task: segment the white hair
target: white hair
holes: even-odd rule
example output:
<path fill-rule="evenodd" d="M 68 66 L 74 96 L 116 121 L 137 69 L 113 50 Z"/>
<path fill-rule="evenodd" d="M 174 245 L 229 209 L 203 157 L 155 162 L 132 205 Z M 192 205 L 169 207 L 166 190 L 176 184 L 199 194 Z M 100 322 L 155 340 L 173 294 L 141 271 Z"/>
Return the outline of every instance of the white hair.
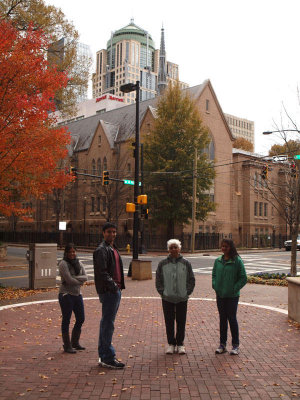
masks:
<path fill-rule="evenodd" d="M 181 242 L 177 239 L 170 239 L 167 243 L 167 250 L 168 248 L 168 251 L 171 246 L 172 245 L 176 245 L 179 249 L 180 251 L 181 249 Z"/>

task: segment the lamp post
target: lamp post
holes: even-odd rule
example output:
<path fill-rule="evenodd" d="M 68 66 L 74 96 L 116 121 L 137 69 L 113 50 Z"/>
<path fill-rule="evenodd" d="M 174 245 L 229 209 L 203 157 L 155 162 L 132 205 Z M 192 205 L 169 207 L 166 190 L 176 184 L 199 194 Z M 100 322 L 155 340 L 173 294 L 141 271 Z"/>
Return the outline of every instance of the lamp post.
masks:
<path fill-rule="evenodd" d="M 261 134 L 265 135 L 269 135 L 273 133 L 288 132 L 297 132 L 299 133 L 300 131 L 296 129 L 283 129 L 281 130 L 265 131 Z"/>
<path fill-rule="evenodd" d="M 134 213 L 133 230 L 133 260 L 138 260 L 138 238 L 139 220 L 139 216 L 137 206 L 137 199 L 139 192 L 139 149 L 140 145 L 139 144 L 139 104 L 140 86 L 140 82 L 137 80 L 135 84 L 131 83 L 125 84 L 120 87 L 120 89 L 123 93 L 127 93 L 131 92 L 136 91 L 136 121 L 135 144 L 135 148 L 134 152 L 135 162 L 135 171 L 134 194 L 134 201 L 136 208 Z"/>

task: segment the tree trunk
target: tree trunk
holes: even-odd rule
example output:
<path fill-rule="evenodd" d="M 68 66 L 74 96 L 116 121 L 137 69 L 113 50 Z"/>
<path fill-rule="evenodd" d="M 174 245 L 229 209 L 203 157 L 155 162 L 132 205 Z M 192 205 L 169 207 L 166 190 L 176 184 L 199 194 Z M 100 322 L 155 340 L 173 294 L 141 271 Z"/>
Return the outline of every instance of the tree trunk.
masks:
<path fill-rule="evenodd" d="M 168 240 L 172 238 L 174 238 L 174 223 L 173 218 L 172 220 L 168 220 L 167 228 L 167 232 Z"/>

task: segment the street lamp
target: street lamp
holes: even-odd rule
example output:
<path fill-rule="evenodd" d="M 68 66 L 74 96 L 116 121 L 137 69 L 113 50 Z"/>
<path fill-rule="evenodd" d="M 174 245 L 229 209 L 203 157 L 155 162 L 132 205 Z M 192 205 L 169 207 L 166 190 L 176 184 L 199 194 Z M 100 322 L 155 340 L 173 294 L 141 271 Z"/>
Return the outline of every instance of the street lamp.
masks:
<path fill-rule="evenodd" d="M 137 206 L 137 198 L 139 194 L 139 146 L 140 148 L 139 141 L 139 104 L 140 86 L 140 82 L 136 80 L 136 84 L 128 83 L 121 86 L 120 89 L 123 93 L 127 93 L 131 92 L 136 91 L 136 121 L 135 144 L 135 149 L 134 153 L 135 161 L 135 170 L 134 193 L 134 202 Z M 136 207 L 134 214 L 133 229 L 133 260 L 138 260 L 138 239 L 139 219 L 138 208 Z"/>
<path fill-rule="evenodd" d="M 273 133 L 288 132 L 296 132 L 300 133 L 300 131 L 296 129 L 283 129 L 281 130 L 265 131 L 261 134 L 265 135 L 269 135 Z"/>

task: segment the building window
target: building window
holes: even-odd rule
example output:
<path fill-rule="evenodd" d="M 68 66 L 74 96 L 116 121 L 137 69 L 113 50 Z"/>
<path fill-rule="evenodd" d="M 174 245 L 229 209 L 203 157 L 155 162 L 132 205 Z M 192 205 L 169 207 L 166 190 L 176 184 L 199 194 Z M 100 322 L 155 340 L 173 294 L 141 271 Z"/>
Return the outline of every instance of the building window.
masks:
<path fill-rule="evenodd" d="M 131 171 L 131 165 L 129 162 L 127 165 L 127 172 L 130 173 Z"/>
<path fill-rule="evenodd" d="M 264 203 L 264 215 L 266 218 L 268 214 L 267 210 L 268 212 L 268 204 L 266 203 Z"/>
<path fill-rule="evenodd" d="M 263 214 L 263 204 L 261 201 L 259 204 L 259 216 L 262 216 Z"/>
<path fill-rule="evenodd" d="M 107 161 L 106 157 L 104 157 L 103 162 L 103 170 L 105 170 L 106 171 L 108 167 L 107 165 Z"/>
<path fill-rule="evenodd" d="M 258 202 L 254 202 L 254 215 L 257 216 L 258 214 Z"/>
<path fill-rule="evenodd" d="M 98 146 L 101 146 L 101 143 L 102 139 L 100 134 L 98 137 Z M 102 113 L 106 111 L 107 110 L 103 109 L 101 110 L 97 110 L 96 112 L 98 113 Z"/>
<path fill-rule="evenodd" d="M 98 158 L 97 163 L 97 171 L 98 175 L 101 175 L 101 160 L 102 159 Z"/>
<path fill-rule="evenodd" d="M 97 199 L 97 212 L 100 212 L 100 196 L 98 196 Z"/>
<path fill-rule="evenodd" d="M 91 212 L 94 212 L 95 210 L 95 199 L 93 196 L 91 199 Z"/>
<path fill-rule="evenodd" d="M 206 112 L 209 112 L 209 101 L 210 100 L 206 99 Z"/>
<path fill-rule="evenodd" d="M 92 174 L 95 175 L 96 175 L 96 163 L 94 159 L 92 161 Z"/>
<path fill-rule="evenodd" d="M 258 181 L 257 177 L 257 173 L 255 173 L 254 176 L 254 186 L 256 189 Z"/>

